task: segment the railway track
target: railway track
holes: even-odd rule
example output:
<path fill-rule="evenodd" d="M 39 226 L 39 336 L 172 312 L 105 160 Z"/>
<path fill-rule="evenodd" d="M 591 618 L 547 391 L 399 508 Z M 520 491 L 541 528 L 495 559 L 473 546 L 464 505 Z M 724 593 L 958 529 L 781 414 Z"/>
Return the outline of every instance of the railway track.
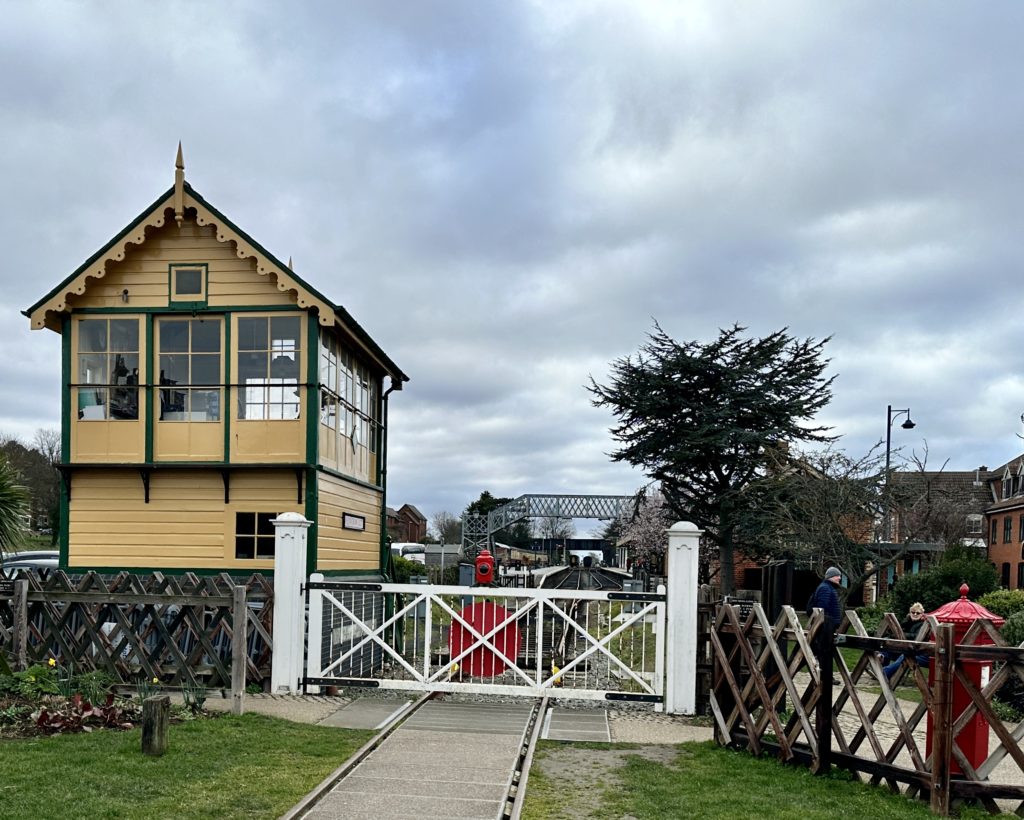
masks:
<path fill-rule="evenodd" d="M 429 691 L 381 728 L 378 734 L 326 778 L 285 815 L 282 820 L 297 820 L 315 813 L 318 817 L 331 816 L 332 795 L 345 788 L 349 779 L 359 780 L 361 764 L 372 765 L 375 753 L 389 759 L 399 751 L 388 746 L 396 741 L 395 732 L 411 722 L 429 701 L 434 700 L 439 693 Z M 525 797 L 527 781 L 535 747 L 541 732 L 548 699 L 544 697 L 532 700 L 523 732 L 515 734 L 519 739 L 511 751 L 501 796 L 493 802 L 496 818 L 519 819 Z M 404 766 L 396 770 L 398 778 L 416 779 L 418 771 L 424 776 L 416 782 L 408 784 L 415 790 L 429 794 L 432 781 L 443 791 L 452 793 L 452 800 L 459 799 L 452 790 L 451 769 L 441 764 L 444 754 L 432 755 L 431 765 L 422 767 Z M 449 733 L 452 754 L 467 744 L 466 735 L 453 728 Z M 423 811 L 416 813 L 423 818 L 448 816 L 431 810 L 430 799 L 423 797 Z M 485 708 L 482 704 L 466 703 L 468 712 Z M 335 816 L 344 817 L 347 812 L 339 811 Z"/>

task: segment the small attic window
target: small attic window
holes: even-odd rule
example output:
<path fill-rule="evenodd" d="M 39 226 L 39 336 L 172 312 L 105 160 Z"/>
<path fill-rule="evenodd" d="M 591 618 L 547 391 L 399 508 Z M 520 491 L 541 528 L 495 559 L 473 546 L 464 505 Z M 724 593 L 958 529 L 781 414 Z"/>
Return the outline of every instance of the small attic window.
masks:
<path fill-rule="evenodd" d="M 170 302 L 202 303 L 206 301 L 206 266 L 191 265 L 187 266 L 171 266 L 170 271 Z"/>

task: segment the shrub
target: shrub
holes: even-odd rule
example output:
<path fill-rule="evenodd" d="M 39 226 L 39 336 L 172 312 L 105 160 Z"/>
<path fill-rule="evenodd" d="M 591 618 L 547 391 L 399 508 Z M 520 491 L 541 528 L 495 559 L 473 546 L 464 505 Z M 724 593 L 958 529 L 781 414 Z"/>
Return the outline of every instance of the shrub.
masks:
<path fill-rule="evenodd" d="M 977 599 L 977 603 L 1003 618 L 1008 618 L 1018 612 L 1024 611 L 1024 590 L 1020 589 L 1009 590 L 1005 589 L 999 589 L 988 593 Z"/>
<path fill-rule="evenodd" d="M 890 592 L 894 612 L 901 618 L 915 601 L 920 601 L 928 612 L 948 602 L 960 598 L 960 584 L 967 583 L 970 588 L 969 597 L 975 600 L 998 588 L 998 573 L 985 557 L 972 548 L 950 547 L 938 563 L 916 575 L 903 575 Z"/>
<path fill-rule="evenodd" d="M 391 559 L 389 575 L 394 583 L 409 583 L 412 576 L 426 576 L 426 569 L 424 565 L 401 557 L 392 555 Z"/>
<path fill-rule="evenodd" d="M 884 613 L 890 609 L 887 599 L 883 599 L 873 604 L 857 608 L 858 615 L 869 634 L 874 634 L 884 616 Z"/>
<path fill-rule="evenodd" d="M 1016 646 L 1020 646 L 1024 641 L 1024 611 L 1019 611 L 1008 618 L 1001 630 L 1002 637 L 1010 644 Z"/>

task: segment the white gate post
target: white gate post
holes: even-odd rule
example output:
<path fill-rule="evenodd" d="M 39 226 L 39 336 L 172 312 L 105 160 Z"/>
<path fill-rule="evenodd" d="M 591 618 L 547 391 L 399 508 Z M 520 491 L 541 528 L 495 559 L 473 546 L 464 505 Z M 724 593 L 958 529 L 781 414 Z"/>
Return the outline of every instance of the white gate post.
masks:
<path fill-rule="evenodd" d="M 691 522 L 677 522 L 668 529 L 669 542 L 667 553 L 667 611 L 665 708 L 667 713 L 694 715 L 696 710 L 696 646 L 699 539 L 704 532 Z"/>
<path fill-rule="evenodd" d="M 271 693 L 298 692 L 303 672 L 305 619 L 305 609 L 301 586 L 305 578 L 308 528 L 312 524 L 299 513 L 285 512 L 274 519 L 275 535 L 273 642 Z"/>

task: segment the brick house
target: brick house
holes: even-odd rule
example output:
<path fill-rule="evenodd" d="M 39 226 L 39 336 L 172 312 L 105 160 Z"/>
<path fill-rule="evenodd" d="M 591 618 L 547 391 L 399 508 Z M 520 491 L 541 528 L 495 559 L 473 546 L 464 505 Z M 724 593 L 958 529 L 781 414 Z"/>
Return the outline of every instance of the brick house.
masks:
<path fill-rule="evenodd" d="M 998 468 L 988 473 L 986 483 L 990 504 L 985 512 L 984 531 L 987 535 L 989 559 L 999 572 L 1001 586 L 1012 589 L 1024 589 L 1024 455 L 1020 455 Z"/>
<path fill-rule="evenodd" d="M 423 542 L 427 535 L 427 519 L 416 507 L 410 504 L 405 504 L 397 510 L 387 507 L 387 532 L 392 542 L 411 543 Z"/>

